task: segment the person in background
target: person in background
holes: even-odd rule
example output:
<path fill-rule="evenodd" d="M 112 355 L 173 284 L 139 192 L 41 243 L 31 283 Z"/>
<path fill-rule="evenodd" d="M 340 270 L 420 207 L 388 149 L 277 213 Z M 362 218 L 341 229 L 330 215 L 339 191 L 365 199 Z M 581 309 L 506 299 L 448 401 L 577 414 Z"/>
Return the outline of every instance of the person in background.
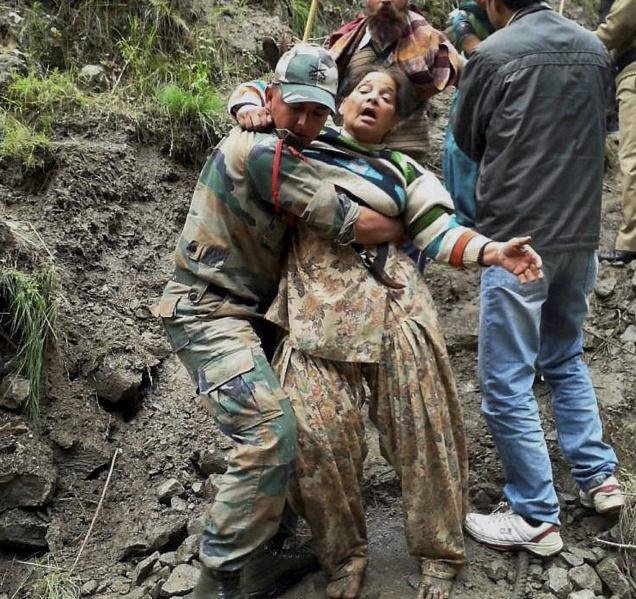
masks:
<path fill-rule="evenodd" d="M 449 124 L 446 129 L 444 142 L 442 162 L 444 184 L 453 201 L 457 221 L 462 225 L 470 227 L 474 226 L 476 214 L 475 189 L 478 177 L 479 165 L 465 154 L 457 145 L 453 133 L 451 124 L 457 103 L 458 95 L 457 90 L 453 96 L 449 111 Z M 479 43 L 494 31 L 485 11 L 478 3 L 472 0 L 467 0 L 451 13 L 451 38 L 456 48 L 468 59 Z"/>
<path fill-rule="evenodd" d="M 612 4 L 605 20 L 596 30 L 598 37 L 612 53 L 616 67 L 616 94 L 618 102 L 619 136 L 619 160 L 622 173 L 622 224 L 617 235 L 614 249 L 607 252 L 601 252 L 598 257 L 614 265 L 622 265 L 636 259 L 636 0 L 615 0 Z"/>
<path fill-rule="evenodd" d="M 378 67 L 396 66 L 406 74 L 414 87 L 416 100 L 411 114 L 400 122 L 385 140 L 388 147 L 403 152 L 424 166 L 429 156 L 429 139 L 426 101 L 434 95 L 456 84 L 461 58 L 444 33 L 433 28 L 423 16 L 409 9 L 408 0 L 366 0 L 364 14 L 344 25 L 330 36 L 328 43 L 329 51 L 336 61 L 341 81 L 357 76 L 361 69 L 374 65 Z M 270 118 L 257 94 L 248 84 L 233 95 L 229 108 L 241 126 L 260 126 Z"/>
<path fill-rule="evenodd" d="M 520 234 L 532 235 L 533 245 L 543 258 L 544 279 L 523 286 L 498 266 L 482 272 L 478 367 L 483 400 L 481 407 L 503 463 L 508 508 L 489 515 L 468 514 L 464 528 L 478 541 L 503 550 L 525 549 L 544 557 L 561 551 L 559 509 L 546 442 L 532 388 L 537 367 L 549 387 L 559 443 L 580 491 L 581 502 L 601 513 L 620 509 L 625 500 L 615 476 L 618 461 L 612 448 L 604 441 L 596 396 L 583 356 L 583 325 L 589 308 L 587 299 L 596 278 L 604 156 L 605 112 L 610 71 L 609 54 L 596 36 L 536 0 L 484 0 L 488 18 L 497 31 L 479 44 L 462 72 L 453 130 L 459 148 L 480 164 L 476 193 L 476 230 L 499 241 Z"/>

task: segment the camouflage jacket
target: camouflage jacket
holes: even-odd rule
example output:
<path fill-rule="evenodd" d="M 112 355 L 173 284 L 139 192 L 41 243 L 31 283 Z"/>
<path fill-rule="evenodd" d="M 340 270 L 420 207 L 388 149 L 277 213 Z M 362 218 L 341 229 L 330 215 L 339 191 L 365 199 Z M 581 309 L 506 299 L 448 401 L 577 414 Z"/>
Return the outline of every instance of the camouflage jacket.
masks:
<path fill-rule="evenodd" d="M 287 263 L 276 298 L 266 317 L 288 331 L 290 346 L 317 357 L 341 361 L 374 363 L 381 359 L 383 337 L 387 331 L 387 319 L 391 311 L 426 322 L 434 320 L 423 279 L 410 259 L 394 244 L 390 244 L 385 270 L 390 277 L 405 287 L 393 290 L 374 278 L 363 264 L 354 248 L 328 243 L 310 226 L 300 222 L 294 230 Z M 388 216 L 402 216 L 409 236 L 417 247 L 436 260 L 456 266 L 475 264 L 479 251 L 489 240 L 456 223 L 452 212 L 452 201 L 436 177 L 403 154 L 378 146 L 373 147 L 361 145 L 337 128 L 326 127 L 316 141 L 302 152 L 325 181 L 333 181 L 356 201 Z M 376 248 L 366 248 L 368 255 L 374 257 Z"/>
<path fill-rule="evenodd" d="M 248 305 L 255 304 L 257 313 L 262 313 L 276 294 L 286 247 L 289 214 L 293 215 L 335 244 L 347 244 L 353 240 L 353 227 L 359 213 L 359 206 L 337 191 L 333 184 L 324 181 L 302 156 L 285 145 L 280 158 L 277 181 L 272 176 L 278 137 L 270 133 L 251 133 L 235 128 L 212 152 L 201 173 L 175 254 L 177 274 L 195 277 L 209 284 L 212 291 L 221 295 L 229 295 Z M 274 188 L 279 192 L 275 199 Z"/>

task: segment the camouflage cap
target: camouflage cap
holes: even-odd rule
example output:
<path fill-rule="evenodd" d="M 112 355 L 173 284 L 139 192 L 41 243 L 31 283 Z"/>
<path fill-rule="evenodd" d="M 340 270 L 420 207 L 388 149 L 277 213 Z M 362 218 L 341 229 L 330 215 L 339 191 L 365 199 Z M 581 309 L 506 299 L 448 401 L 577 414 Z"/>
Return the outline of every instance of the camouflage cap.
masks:
<path fill-rule="evenodd" d="M 335 62 L 327 50 L 316 45 L 300 43 L 295 46 L 281 57 L 276 65 L 274 81 L 280 84 L 283 102 L 290 103 L 314 102 L 326 106 L 334 113 L 336 112 L 335 101 L 338 85 L 338 70 Z"/>

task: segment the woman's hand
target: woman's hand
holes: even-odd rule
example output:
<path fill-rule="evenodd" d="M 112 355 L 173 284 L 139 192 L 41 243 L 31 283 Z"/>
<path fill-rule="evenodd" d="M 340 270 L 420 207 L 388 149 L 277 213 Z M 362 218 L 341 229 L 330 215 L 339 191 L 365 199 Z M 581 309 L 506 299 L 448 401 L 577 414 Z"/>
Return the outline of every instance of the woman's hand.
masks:
<path fill-rule="evenodd" d="M 266 129 L 273 123 L 271 115 L 267 109 L 263 107 L 258 107 L 251 105 L 244 105 L 237 110 L 235 115 L 237 123 L 242 129 L 249 131 L 261 131 Z"/>
<path fill-rule="evenodd" d="M 531 282 L 543 278 L 542 265 L 542 261 L 539 255 L 528 243 L 531 239 L 529 236 L 513 238 L 504 243 L 498 242 L 491 242 L 486 245 L 482 262 L 487 266 L 495 265 L 500 266 L 517 276 L 521 283 Z"/>

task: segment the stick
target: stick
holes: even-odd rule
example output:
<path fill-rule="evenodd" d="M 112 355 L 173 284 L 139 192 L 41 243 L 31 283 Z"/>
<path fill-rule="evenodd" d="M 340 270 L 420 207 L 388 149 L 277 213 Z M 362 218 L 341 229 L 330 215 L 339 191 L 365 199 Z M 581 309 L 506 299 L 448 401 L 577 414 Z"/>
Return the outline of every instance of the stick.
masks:
<path fill-rule="evenodd" d="M 122 450 L 117 447 L 112 459 L 110 468 L 99 502 L 97 506 L 92 520 L 72 567 L 68 574 L 72 574 L 80 559 L 84 549 L 92 531 L 94 525 L 101 509 L 111 478 L 113 472 L 116 459 L 118 455 Z"/>
<path fill-rule="evenodd" d="M 604 342 L 615 346 L 632 355 L 636 355 L 636 352 L 630 350 L 626 348 L 620 343 L 610 338 L 603 337 L 603 336 L 591 330 L 584 326 L 584 331 L 593 336 Z"/>
<path fill-rule="evenodd" d="M 559 14 L 562 15 L 563 15 L 565 0 L 561 0 L 560 3 L 559 10 Z"/>
<path fill-rule="evenodd" d="M 309 39 L 311 31 L 313 27 L 317 12 L 318 6 L 318 0 L 312 0 L 312 3 L 309 12 L 307 21 L 304 32 L 303 39 L 303 43 L 307 43 Z"/>
<path fill-rule="evenodd" d="M 619 548 L 621 549 L 625 549 L 636 550 L 636 545 L 628 544 L 622 544 L 604 540 L 597 537 L 593 540 L 596 542 Z"/>
<path fill-rule="evenodd" d="M 49 256 L 54 261 L 54 257 L 50 250 L 37 230 L 30 221 L 29 224 L 41 243 L 44 248 L 47 252 Z"/>

